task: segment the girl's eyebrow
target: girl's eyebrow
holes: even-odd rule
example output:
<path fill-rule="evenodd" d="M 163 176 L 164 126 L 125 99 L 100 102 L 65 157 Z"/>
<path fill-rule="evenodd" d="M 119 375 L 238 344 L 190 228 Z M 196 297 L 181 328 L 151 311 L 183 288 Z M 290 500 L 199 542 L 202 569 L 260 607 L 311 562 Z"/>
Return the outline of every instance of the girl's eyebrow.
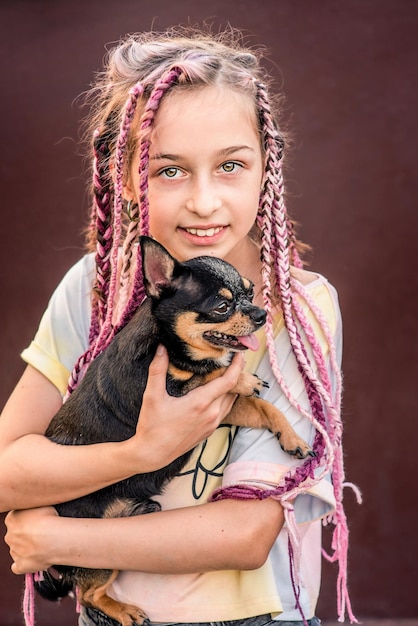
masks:
<path fill-rule="evenodd" d="M 245 150 L 249 151 L 254 152 L 254 148 L 250 146 L 243 144 L 244 145 L 229 146 L 231 147 L 224 148 L 216 152 L 216 157 L 224 157 L 229 156 L 234 153 Z M 182 159 L 181 155 L 174 154 L 168 153 L 156 153 L 155 155 L 148 157 L 152 160 L 161 160 L 178 161 Z"/>
<path fill-rule="evenodd" d="M 243 144 L 244 145 L 239 145 L 233 146 L 223 149 L 218 152 L 219 156 L 228 156 L 236 152 L 239 152 L 244 150 L 248 150 L 252 152 L 254 152 L 254 148 L 250 146 Z"/>
<path fill-rule="evenodd" d="M 149 157 L 150 160 L 166 160 L 177 161 L 181 158 L 180 157 L 179 155 L 171 154 L 162 154 L 158 153 L 154 155 Z"/>

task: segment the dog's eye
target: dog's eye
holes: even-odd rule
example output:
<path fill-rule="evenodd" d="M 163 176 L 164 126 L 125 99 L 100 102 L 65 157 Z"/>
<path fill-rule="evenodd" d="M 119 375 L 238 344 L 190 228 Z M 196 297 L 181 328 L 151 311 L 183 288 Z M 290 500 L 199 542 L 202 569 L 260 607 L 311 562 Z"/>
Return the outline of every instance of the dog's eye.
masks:
<path fill-rule="evenodd" d="M 230 305 L 228 302 L 224 301 L 218 304 L 213 310 L 214 313 L 222 315 L 226 314 L 229 310 L 230 309 Z"/>

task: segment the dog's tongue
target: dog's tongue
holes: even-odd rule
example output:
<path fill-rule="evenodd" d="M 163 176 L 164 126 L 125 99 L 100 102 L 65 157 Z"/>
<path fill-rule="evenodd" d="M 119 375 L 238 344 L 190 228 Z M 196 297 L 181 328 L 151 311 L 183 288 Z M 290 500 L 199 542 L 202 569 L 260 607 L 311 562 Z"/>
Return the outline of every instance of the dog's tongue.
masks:
<path fill-rule="evenodd" d="M 251 335 L 241 336 L 237 337 L 238 341 L 247 348 L 253 351 L 257 351 L 259 347 L 259 341 L 255 334 L 249 334 Z"/>

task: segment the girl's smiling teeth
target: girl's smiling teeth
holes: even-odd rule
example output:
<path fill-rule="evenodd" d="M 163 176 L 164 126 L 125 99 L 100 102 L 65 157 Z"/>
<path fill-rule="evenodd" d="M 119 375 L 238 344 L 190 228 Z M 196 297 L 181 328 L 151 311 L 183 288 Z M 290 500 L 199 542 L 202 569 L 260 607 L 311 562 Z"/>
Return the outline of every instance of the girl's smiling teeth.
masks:
<path fill-rule="evenodd" d="M 185 231 L 189 233 L 200 237 L 209 237 L 213 236 L 218 233 L 225 227 L 221 226 L 217 226 L 219 227 L 213 227 L 205 229 L 203 228 L 184 228 Z"/>

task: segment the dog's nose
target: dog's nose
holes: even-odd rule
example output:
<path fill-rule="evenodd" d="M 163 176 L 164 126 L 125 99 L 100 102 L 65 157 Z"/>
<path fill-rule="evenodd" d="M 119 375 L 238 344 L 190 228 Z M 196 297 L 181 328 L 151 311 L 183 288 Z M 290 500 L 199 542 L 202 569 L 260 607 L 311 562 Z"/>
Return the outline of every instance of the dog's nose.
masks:
<path fill-rule="evenodd" d="M 266 319 L 266 311 L 258 307 L 253 306 L 249 312 L 249 316 L 256 326 L 261 326 L 265 323 Z"/>

